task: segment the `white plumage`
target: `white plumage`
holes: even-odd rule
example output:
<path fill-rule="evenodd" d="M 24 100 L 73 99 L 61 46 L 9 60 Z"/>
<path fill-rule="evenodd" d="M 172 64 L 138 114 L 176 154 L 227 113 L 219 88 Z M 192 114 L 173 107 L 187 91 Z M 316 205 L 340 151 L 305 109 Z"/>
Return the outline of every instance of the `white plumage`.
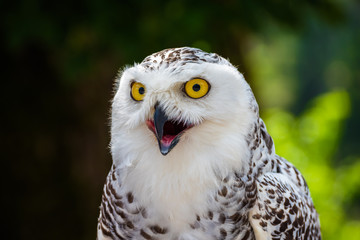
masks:
<path fill-rule="evenodd" d="M 197 239 L 320 239 L 319 221 L 304 179 L 298 171 L 284 159 L 276 155 L 272 140 L 258 114 L 258 106 L 251 90 L 240 72 L 224 58 L 192 48 L 177 48 L 164 50 L 149 56 L 142 63 L 126 69 L 119 76 L 119 82 L 112 105 L 111 148 L 113 159 L 113 165 L 105 184 L 98 227 L 98 239 L 180 239 L 184 240 Z"/>

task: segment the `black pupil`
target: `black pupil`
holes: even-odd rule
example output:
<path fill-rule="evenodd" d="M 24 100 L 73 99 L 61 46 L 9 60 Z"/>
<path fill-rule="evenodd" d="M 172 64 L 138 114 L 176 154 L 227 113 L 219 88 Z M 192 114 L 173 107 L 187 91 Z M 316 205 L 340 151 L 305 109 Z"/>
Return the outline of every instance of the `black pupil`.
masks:
<path fill-rule="evenodd" d="M 200 85 L 198 84 L 194 84 L 192 88 L 195 92 L 198 92 L 200 89 Z"/>
<path fill-rule="evenodd" d="M 144 94 L 145 90 L 144 87 L 140 87 L 139 90 L 138 90 L 141 95 Z"/>

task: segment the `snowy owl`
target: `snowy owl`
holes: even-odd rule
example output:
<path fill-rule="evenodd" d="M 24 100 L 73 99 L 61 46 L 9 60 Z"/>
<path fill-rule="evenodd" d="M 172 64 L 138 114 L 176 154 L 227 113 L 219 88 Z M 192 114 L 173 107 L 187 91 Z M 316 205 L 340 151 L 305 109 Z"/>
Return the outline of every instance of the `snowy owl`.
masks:
<path fill-rule="evenodd" d="M 196 48 L 183 47 L 163 50 L 146 57 L 142 62 L 122 71 L 116 81 L 115 95 L 112 103 L 111 132 L 111 149 L 113 165 L 108 175 L 104 189 L 98 222 L 97 235 L 98 240 L 109 239 L 167 239 L 171 240 L 248 239 L 321 239 L 319 219 L 311 198 L 308 187 L 301 173 L 289 162 L 275 153 L 274 143 L 259 115 L 258 105 L 250 87 L 240 72 L 227 60 L 214 53 L 208 53 Z"/>

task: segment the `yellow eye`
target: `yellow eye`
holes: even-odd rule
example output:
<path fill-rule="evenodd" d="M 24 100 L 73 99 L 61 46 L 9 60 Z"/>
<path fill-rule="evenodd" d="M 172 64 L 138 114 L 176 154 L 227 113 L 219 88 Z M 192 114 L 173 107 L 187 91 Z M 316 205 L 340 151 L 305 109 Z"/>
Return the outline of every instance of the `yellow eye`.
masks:
<path fill-rule="evenodd" d="M 187 95 L 191 98 L 197 99 L 202 97 L 205 96 L 208 92 L 210 88 L 210 86 L 206 80 L 197 78 L 198 79 L 193 79 L 185 83 L 185 91 Z"/>
<path fill-rule="evenodd" d="M 136 101 L 142 101 L 145 95 L 146 91 L 145 86 L 142 84 L 138 82 L 135 82 L 131 84 L 131 97 Z"/>

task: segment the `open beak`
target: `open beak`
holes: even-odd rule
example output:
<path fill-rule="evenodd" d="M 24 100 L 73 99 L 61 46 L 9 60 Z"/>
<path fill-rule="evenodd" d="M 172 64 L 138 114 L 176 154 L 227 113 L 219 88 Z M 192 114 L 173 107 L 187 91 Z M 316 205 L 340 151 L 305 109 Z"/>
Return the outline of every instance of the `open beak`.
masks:
<path fill-rule="evenodd" d="M 155 111 L 153 120 L 147 120 L 146 124 L 150 130 L 154 133 L 158 141 L 160 151 L 163 155 L 167 155 L 175 146 L 179 141 L 182 134 L 188 129 L 192 127 L 192 125 L 188 125 L 182 122 L 172 121 L 174 120 L 169 120 L 161 106 L 157 104 L 155 107 Z"/>

